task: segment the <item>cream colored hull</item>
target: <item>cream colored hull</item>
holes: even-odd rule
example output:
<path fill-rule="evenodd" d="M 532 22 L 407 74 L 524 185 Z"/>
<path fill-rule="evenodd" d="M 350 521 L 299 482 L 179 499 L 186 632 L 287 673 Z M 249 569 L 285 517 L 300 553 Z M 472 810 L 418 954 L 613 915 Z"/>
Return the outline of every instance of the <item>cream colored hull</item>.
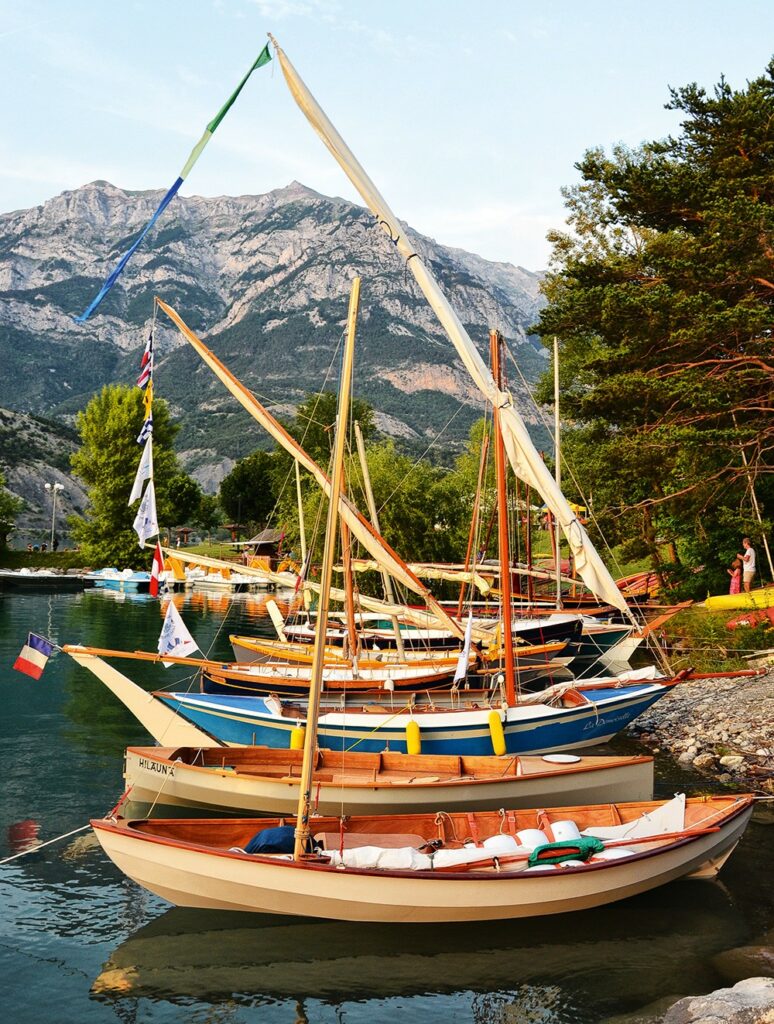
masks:
<path fill-rule="evenodd" d="M 174 904 L 193 907 L 295 915 L 356 921 L 432 923 L 515 918 L 563 913 L 612 903 L 694 873 L 735 846 L 752 812 L 750 808 L 727 823 L 720 831 L 667 847 L 657 853 L 601 863 L 579 869 L 546 870 L 534 873 L 449 876 L 431 872 L 389 873 L 297 864 L 287 859 L 255 858 L 245 854 L 214 852 L 142 837 L 135 833 L 95 828 L 102 846 L 120 870 L 143 887 Z"/>
<path fill-rule="evenodd" d="M 463 780 L 445 783 L 356 785 L 320 784 L 314 783 L 315 801 L 320 815 L 340 814 L 343 799 L 349 815 L 362 815 L 400 813 L 533 807 L 651 800 L 654 779 L 652 761 L 620 764 L 584 770 L 569 770 L 533 777 L 528 775 L 467 783 Z M 295 814 L 298 804 L 298 782 L 253 776 L 220 769 L 195 767 L 139 754 L 130 749 L 126 753 L 125 775 L 127 790 L 131 785 L 130 806 L 125 813 L 133 817 L 146 817 L 151 806 L 158 816 L 163 808 L 174 807 L 239 814 Z M 540 763 L 538 757 L 522 760 Z"/>

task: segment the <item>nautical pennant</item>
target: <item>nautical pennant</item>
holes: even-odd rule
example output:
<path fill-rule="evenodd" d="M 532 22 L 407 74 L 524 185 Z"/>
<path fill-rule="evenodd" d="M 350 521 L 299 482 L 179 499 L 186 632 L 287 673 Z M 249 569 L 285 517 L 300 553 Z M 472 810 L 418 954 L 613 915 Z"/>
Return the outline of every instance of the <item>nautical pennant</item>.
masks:
<path fill-rule="evenodd" d="M 150 479 L 139 507 L 132 527 L 138 535 L 140 548 L 144 548 L 148 539 L 159 534 L 159 528 L 157 516 L 154 483 Z"/>
<path fill-rule="evenodd" d="M 129 506 L 139 499 L 142 495 L 142 488 L 145 481 L 153 478 L 152 435 L 149 435 L 146 441 L 128 502 Z"/>
<path fill-rule="evenodd" d="M 164 569 L 164 562 L 160 542 L 157 541 L 154 551 L 149 588 L 150 595 L 154 597 L 158 595 L 161 575 Z"/>
<path fill-rule="evenodd" d="M 159 654 L 163 656 L 173 654 L 177 657 L 186 657 L 199 648 L 192 637 L 173 601 L 170 599 L 158 644 Z M 169 667 L 174 662 L 164 662 L 165 667 Z"/>
<path fill-rule="evenodd" d="M 145 389 L 151 381 L 154 367 L 154 356 L 153 333 L 152 328 L 142 356 L 140 372 L 137 381 L 137 386 L 142 389 Z"/>
<path fill-rule="evenodd" d="M 153 430 L 153 419 L 151 414 L 144 422 L 140 432 L 136 440 L 138 444 L 144 444 L 152 434 Z"/>
<path fill-rule="evenodd" d="M 472 636 L 472 613 L 470 610 L 466 627 L 464 643 L 463 648 L 458 658 L 458 663 L 455 672 L 453 682 L 455 684 L 463 679 L 467 676 L 469 664 Z"/>
<path fill-rule="evenodd" d="M 219 125 L 239 95 L 254 70 L 263 66 L 271 60 L 268 42 L 229 98 L 216 115 L 207 125 L 204 133 L 191 152 L 187 161 L 180 174 L 163 198 L 149 221 L 129 249 L 125 252 L 112 272 L 108 277 L 95 298 L 83 313 L 75 318 L 76 322 L 85 322 L 96 309 L 110 290 L 137 249 L 178 191 Z"/>

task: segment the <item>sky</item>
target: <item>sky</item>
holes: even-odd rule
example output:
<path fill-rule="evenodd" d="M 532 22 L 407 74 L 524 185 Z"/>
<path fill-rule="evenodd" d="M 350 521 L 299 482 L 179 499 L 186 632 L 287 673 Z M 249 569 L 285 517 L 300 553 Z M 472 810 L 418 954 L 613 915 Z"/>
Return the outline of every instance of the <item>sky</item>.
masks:
<path fill-rule="evenodd" d="M 99 178 L 128 189 L 166 189 L 177 176 L 196 140 L 260 51 L 270 30 L 397 214 L 417 230 L 444 243 L 537 271 L 548 266 L 547 230 L 564 226 L 562 187 L 578 181 L 574 164 L 590 146 L 636 145 L 678 131 L 679 115 L 664 109 L 670 87 L 696 82 L 710 90 L 723 73 L 734 88 L 761 74 L 774 52 L 774 4 L 767 0 L 638 0 L 542 0 L 91 0 L 0 0 L 0 88 L 4 110 L 0 140 L 0 212 L 25 208 Z M 357 200 L 355 192 L 291 100 L 276 60 L 255 73 L 186 182 L 182 195 L 260 194 L 296 181 L 323 193 Z"/>

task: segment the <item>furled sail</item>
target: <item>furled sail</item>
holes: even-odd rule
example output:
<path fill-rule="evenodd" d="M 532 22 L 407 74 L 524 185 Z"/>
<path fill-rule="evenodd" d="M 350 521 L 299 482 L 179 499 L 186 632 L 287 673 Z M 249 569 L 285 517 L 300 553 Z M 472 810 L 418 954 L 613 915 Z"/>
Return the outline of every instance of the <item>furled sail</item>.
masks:
<path fill-rule="evenodd" d="M 156 303 L 177 327 L 181 333 L 239 402 L 298 463 L 309 472 L 328 496 L 330 489 L 330 480 L 321 468 L 241 382 L 231 373 L 190 329 L 173 309 L 157 297 Z M 455 635 L 462 638 L 465 632 L 457 621 L 452 619 L 397 554 L 360 514 L 345 495 L 340 498 L 340 513 L 353 535 L 386 572 L 423 599 L 434 616 Z"/>
<path fill-rule="evenodd" d="M 297 73 L 274 37 L 270 36 L 288 86 L 296 102 L 399 251 L 479 389 L 488 401 L 499 408 L 504 442 L 510 463 L 517 476 L 539 492 L 559 523 L 574 555 L 576 569 L 590 590 L 606 602 L 629 614 L 625 600 L 578 519 L 535 448 L 510 393 L 499 390 L 488 368 L 431 272 L 424 264 L 397 218 Z"/>

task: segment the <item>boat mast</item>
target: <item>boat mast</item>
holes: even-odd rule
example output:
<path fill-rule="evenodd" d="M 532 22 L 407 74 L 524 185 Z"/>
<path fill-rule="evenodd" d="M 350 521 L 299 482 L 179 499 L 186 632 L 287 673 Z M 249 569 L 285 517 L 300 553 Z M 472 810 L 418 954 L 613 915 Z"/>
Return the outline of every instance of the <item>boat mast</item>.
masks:
<path fill-rule="evenodd" d="M 350 401 L 355 333 L 360 291 L 360 277 L 355 277 L 352 283 L 338 404 L 332 476 L 327 517 L 317 619 L 310 685 L 295 837 L 294 860 L 298 860 L 305 851 L 310 832 L 309 827 L 313 771 L 317 742 L 317 728 L 328 622 L 328 612 L 337 534 L 338 509 L 342 491 L 343 460 Z"/>
<path fill-rule="evenodd" d="M 505 453 L 500 421 L 500 411 L 496 403 L 493 409 L 493 424 L 498 510 L 498 530 L 502 607 L 502 633 L 507 703 L 509 707 L 515 706 L 515 678 L 513 660 L 511 574 L 507 508 L 507 495 L 505 465 Z M 502 354 L 503 340 L 498 330 L 490 330 L 490 345 L 492 374 L 500 392 L 504 389 L 504 377 L 502 365 Z"/>
<path fill-rule="evenodd" d="M 465 559 L 464 570 L 467 574 L 470 569 L 474 542 L 479 520 L 480 502 L 489 444 L 489 436 L 485 426 L 482 441 L 478 476 Z M 462 615 L 464 600 L 467 585 L 464 580 L 460 587 L 460 592 L 457 610 L 457 618 L 460 619 Z"/>
<path fill-rule="evenodd" d="M 308 576 L 307 567 L 307 548 L 305 532 L 305 525 L 300 473 L 300 467 L 298 461 L 294 460 L 299 524 L 300 547 L 301 553 L 301 572 Z M 304 608 L 308 608 L 308 597 L 306 587 L 302 584 L 302 599 Z"/>
<path fill-rule="evenodd" d="M 359 422 L 355 420 L 354 429 L 367 506 L 372 525 L 377 533 L 381 534 L 377 508 L 375 503 L 367 461 L 362 433 Z M 390 615 L 395 637 L 397 651 L 401 661 L 405 660 L 404 645 L 399 622 L 396 615 Z M 381 572 L 386 600 L 391 604 L 395 604 L 395 599 L 391 576 L 383 569 Z"/>
<path fill-rule="evenodd" d="M 555 335 L 553 340 L 554 370 L 554 431 L 555 453 L 555 480 L 558 488 L 561 488 L 561 463 L 560 430 L 559 381 L 559 352 L 558 339 Z M 555 560 L 556 594 L 556 605 L 557 609 L 562 609 L 561 572 L 561 540 L 557 522 L 553 533 Z"/>

